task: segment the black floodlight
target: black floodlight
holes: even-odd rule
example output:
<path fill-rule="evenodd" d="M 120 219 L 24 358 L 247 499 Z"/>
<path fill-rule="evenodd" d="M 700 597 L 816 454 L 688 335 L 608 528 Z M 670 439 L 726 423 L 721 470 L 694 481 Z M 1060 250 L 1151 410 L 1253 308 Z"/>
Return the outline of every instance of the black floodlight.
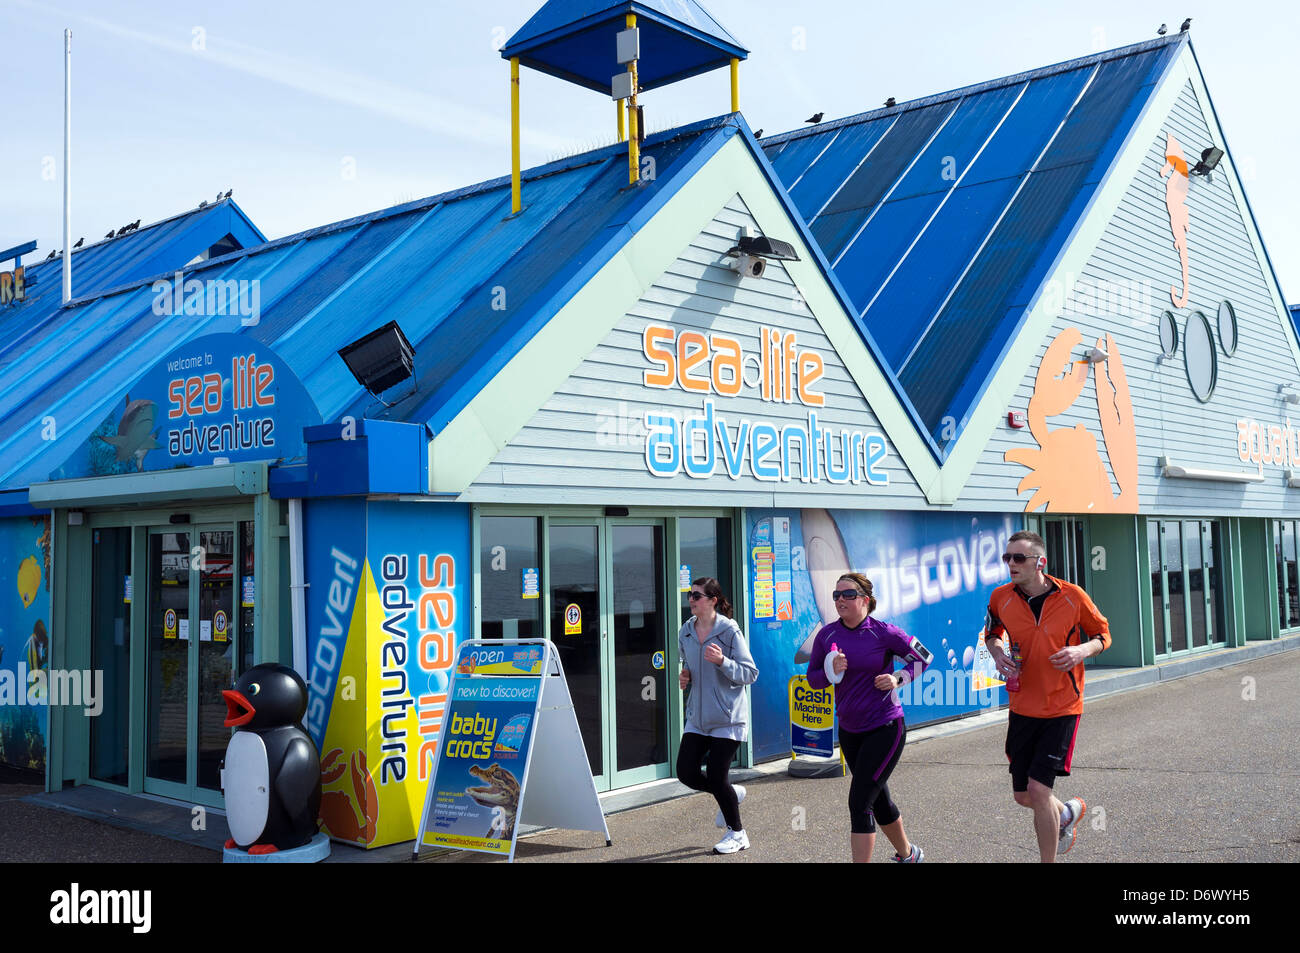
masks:
<path fill-rule="evenodd" d="M 1203 175 L 1207 175 L 1213 171 L 1217 166 L 1225 152 L 1220 148 L 1211 146 L 1202 151 L 1201 158 L 1191 170 L 1193 174 Z"/>
<path fill-rule="evenodd" d="M 800 260 L 792 244 L 760 235 L 758 236 L 744 236 L 739 238 L 737 246 L 728 253 L 781 261 L 796 261 Z"/>
<path fill-rule="evenodd" d="M 414 350 L 395 320 L 386 325 L 339 349 L 338 353 L 360 384 L 376 398 L 383 392 L 412 376 L 414 365 Z"/>

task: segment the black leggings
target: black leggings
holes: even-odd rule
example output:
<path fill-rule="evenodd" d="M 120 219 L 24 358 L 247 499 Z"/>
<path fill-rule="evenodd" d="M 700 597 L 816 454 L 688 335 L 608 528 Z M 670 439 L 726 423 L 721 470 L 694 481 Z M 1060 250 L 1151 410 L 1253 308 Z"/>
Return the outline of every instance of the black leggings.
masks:
<path fill-rule="evenodd" d="M 839 728 L 839 742 L 852 776 L 849 798 L 852 832 L 856 834 L 875 833 L 877 821 L 883 825 L 893 824 L 902 815 L 890 797 L 887 782 L 901 755 L 905 743 L 906 731 L 902 718 L 898 718 L 868 732 L 852 732 Z"/>
<path fill-rule="evenodd" d="M 688 732 L 682 735 L 677 762 L 677 778 L 683 784 L 697 791 L 709 791 L 718 803 L 728 827 L 736 831 L 743 830 L 736 793 L 728 778 L 730 765 L 740 745 L 739 741 L 702 735 Z M 707 779 L 700 769 L 701 762 L 707 758 Z"/>

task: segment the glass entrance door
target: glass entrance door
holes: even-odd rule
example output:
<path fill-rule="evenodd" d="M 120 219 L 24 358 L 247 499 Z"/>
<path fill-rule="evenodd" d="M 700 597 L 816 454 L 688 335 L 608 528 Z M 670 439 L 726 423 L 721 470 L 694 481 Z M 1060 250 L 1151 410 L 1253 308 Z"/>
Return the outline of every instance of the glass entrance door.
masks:
<path fill-rule="evenodd" d="M 667 645 L 671 612 L 665 598 L 664 527 L 659 520 L 601 519 L 584 521 L 552 519 L 549 526 L 548 567 L 550 606 L 549 635 L 560 651 L 591 768 L 599 789 L 608 789 L 669 776 Z"/>
<path fill-rule="evenodd" d="M 231 732 L 224 725 L 226 707 L 220 692 L 232 686 L 237 673 L 240 647 L 245 612 L 236 613 L 235 596 L 241 577 L 241 562 L 236 557 L 236 525 L 232 523 L 203 526 L 168 527 L 151 530 L 148 537 L 147 620 L 148 641 L 145 790 L 213 805 L 220 802 L 220 766 Z"/>

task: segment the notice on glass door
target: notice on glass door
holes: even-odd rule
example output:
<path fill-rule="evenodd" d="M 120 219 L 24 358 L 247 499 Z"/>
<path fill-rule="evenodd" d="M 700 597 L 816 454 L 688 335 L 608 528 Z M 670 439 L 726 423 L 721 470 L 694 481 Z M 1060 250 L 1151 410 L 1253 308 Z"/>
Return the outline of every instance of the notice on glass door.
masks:
<path fill-rule="evenodd" d="M 179 638 L 183 640 L 188 640 L 190 627 L 188 619 L 179 619 Z"/>

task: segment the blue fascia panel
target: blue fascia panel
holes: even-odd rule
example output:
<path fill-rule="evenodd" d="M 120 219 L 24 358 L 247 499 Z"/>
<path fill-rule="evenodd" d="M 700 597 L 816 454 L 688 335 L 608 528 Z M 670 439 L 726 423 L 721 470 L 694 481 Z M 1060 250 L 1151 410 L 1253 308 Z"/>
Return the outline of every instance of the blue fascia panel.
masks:
<path fill-rule="evenodd" d="M 549 0 L 507 42 L 500 52 L 503 58 L 507 59 L 543 48 L 562 38 L 598 25 L 624 29 L 626 14 L 637 14 L 639 27 L 646 22 L 661 24 L 678 34 L 707 44 L 732 56 L 743 59 L 748 52 L 739 41 L 705 10 L 692 0 L 625 0 L 611 3 L 607 0 Z"/>
<path fill-rule="evenodd" d="M 422 424 L 368 419 L 354 421 L 355 433 L 345 433 L 345 426 L 338 422 L 304 428 L 304 436 L 307 448 L 306 496 L 321 497 L 378 494 L 421 494 L 427 490 L 428 468 L 428 431 Z"/>
<path fill-rule="evenodd" d="M 268 493 L 272 499 L 301 499 L 308 496 L 307 464 L 303 463 L 275 465 L 268 468 Z"/>
<path fill-rule="evenodd" d="M 36 509 L 30 505 L 28 491 L 25 487 L 20 489 L 0 490 L 0 518 L 32 516 L 39 516 L 49 514 L 49 510 Z"/>

